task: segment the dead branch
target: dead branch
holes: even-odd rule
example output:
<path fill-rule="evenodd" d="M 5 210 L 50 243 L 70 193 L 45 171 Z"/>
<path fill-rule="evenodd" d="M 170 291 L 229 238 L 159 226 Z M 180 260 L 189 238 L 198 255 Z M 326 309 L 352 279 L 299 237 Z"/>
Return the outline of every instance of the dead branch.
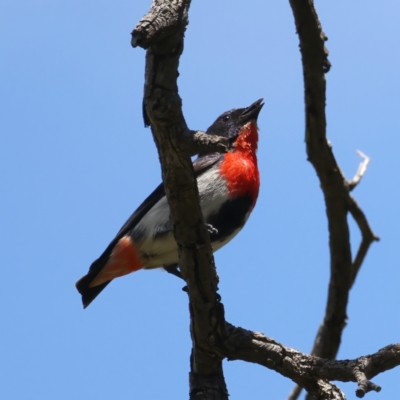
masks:
<path fill-rule="evenodd" d="M 241 360 L 259 364 L 275 371 L 291 379 L 310 393 L 316 399 L 345 399 L 344 394 L 330 381 L 357 382 L 358 386 L 356 392 L 357 397 L 362 398 L 368 391 L 378 391 L 382 389 L 370 381 L 376 375 L 400 365 L 400 344 L 386 346 L 375 353 L 352 360 L 331 360 L 305 354 L 281 344 L 257 332 L 252 332 L 244 329 L 235 327 L 227 323 L 226 331 L 227 337 L 223 344 L 224 354 L 229 360 Z"/>
<path fill-rule="evenodd" d="M 353 197 L 349 193 L 348 202 L 348 207 L 349 211 L 356 222 L 360 230 L 362 235 L 362 239 L 360 244 L 355 258 L 352 264 L 351 287 L 354 285 L 357 275 L 372 242 L 375 241 L 380 241 L 379 237 L 374 234 L 368 222 L 364 213 L 357 203 Z"/>
<path fill-rule="evenodd" d="M 214 152 L 223 153 L 227 152 L 229 143 L 228 139 L 224 137 L 213 135 L 207 134 L 201 131 L 193 131 L 187 130 L 184 135 L 184 142 L 187 147 L 187 151 L 191 156 L 200 153 L 204 154 Z"/>
<path fill-rule="evenodd" d="M 351 191 L 352 190 L 358 185 L 361 180 L 367 169 L 367 167 L 370 162 L 370 158 L 363 153 L 357 149 L 357 153 L 363 160 L 360 164 L 358 169 L 355 175 L 352 180 L 348 181 L 349 190 Z"/>
<path fill-rule="evenodd" d="M 337 163 L 329 143 L 326 138 L 326 117 L 325 113 L 326 95 L 326 84 L 325 75 L 331 67 L 328 57 L 328 52 L 325 46 L 326 37 L 323 31 L 312 0 L 289 0 L 291 5 L 300 42 L 300 48 L 302 59 L 305 95 L 306 132 L 305 137 L 308 159 L 312 164 L 319 178 L 325 201 L 328 221 L 330 256 L 330 268 L 331 272 L 325 316 L 319 328 L 311 354 L 325 358 L 332 359 L 336 357 L 347 318 L 347 307 L 349 292 L 371 243 L 378 239 L 372 232 L 364 214 L 350 195 L 349 191 L 358 184 L 366 169 L 367 162 L 364 163 L 352 181 L 347 182 Z M 363 235 L 363 239 L 354 262 L 352 260 L 347 215 L 349 211 L 356 221 Z M 291 400 L 296 399 L 300 392 L 297 388 L 290 396 Z"/>
<path fill-rule="evenodd" d="M 179 59 L 183 49 L 184 32 L 188 21 L 188 11 L 191 0 L 154 0 L 149 12 L 141 20 L 132 32 L 132 45 L 146 48 L 145 81 L 143 107 L 145 125 L 150 125 L 160 158 L 163 180 L 171 214 L 174 236 L 179 248 L 179 264 L 187 285 L 190 302 L 191 332 L 193 347 L 191 359 L 190 388 L 190 398 L 198 400 L 209 398 L 227 400 L 228 396 L 222 369 L 222 359 L 213 352 L 213 342 L 218 341 L 220 328 L 224 323 L 223 308 L 216 293 L 218 281 L 208 232 L 204 223 L 199 203 L 198 191 L 190 156 L 196 152 L 200 146 L 226 146 L 226 142 L 216 139 L 207 143 L 203 135 L 190 133 L 183 117 L 177 83 Z"/>

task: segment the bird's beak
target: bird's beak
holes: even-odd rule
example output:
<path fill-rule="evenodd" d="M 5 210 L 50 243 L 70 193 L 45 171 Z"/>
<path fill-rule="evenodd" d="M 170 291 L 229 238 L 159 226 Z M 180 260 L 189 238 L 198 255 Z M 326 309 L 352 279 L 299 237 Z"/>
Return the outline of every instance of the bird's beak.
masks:
<path fill-rule="evenodd" d="M 244 111 L 240 114 L 239 119 L 242 124 L 244 124 L 251 121 L 252 120 L 256 122 L 260 111 L 264 104 L 263 102 L 263 98 L 261 98 L 253 103 L 248 107 L 244 109 Z"/>

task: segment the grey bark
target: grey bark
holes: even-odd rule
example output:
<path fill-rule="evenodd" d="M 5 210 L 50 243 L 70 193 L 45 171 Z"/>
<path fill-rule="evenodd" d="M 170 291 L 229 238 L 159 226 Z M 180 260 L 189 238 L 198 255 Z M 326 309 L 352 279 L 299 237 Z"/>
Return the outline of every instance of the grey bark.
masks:
<path fill-rule="evenodd" d="M 143 109 L 145 124 L 150 124 L 159 155 L 166 194 L 170 207 L 174 234 L 179 250 L 179 264 L 187 285 L 190 302 L 192 348 L 190 380 L 190 398 L 198 400 L 203 399 L 227 400 L 228 396 L 222 369 L 222 357 L 213 351 L 214 342 L 219 340 L 220 328 L 224 324 L 223 307 L 216 292 L 218 281 L 209 237 L 200 208 L 197 186 L 190 157 L 199 147 L 202 135 L 190 135 L 183 116 L 177 84 L 179 58 L 183 50 L 184 33 L 188 20 L 189 0 L 164 1 L 154 0 L 149 13 L 143 17 L 132 33 L 132 45 L 147 48 Z M 209 143 L 209 138 L 203 136 L 205 148 Z M 211 150 L 217 139 L 213 138 Z"/>
<path fill-rule="evenodd" d="M 325 74 L 329 72 L 331 65 L 328 59 L 328 51 L 325 46 L 327 38 L 322 28 L 312 0 L 290 0 L 297 32 L 299 37 L 302 60 L 305 96 L 305 109 L 306 121 L 305 138 L 307 155 L 319 178 L 325 201 L 328 222 L 330 257 L 330 278 L 325 316 L 318 330 L 311 354 L 325 358 L 335 358 L 341 342 L 342 333 L 347 321 L 347 307 L 350 290 L 370 246 L 374 240 L 380 240 L 373 233 L 363 212 L 350 193 L 360 180 L 355 178 L 351 181 L 347 181 L 337 163 L 330 145 L 326 137 L 326 118 L 325 114 L 326 94 L 326 83 Z M 354 218 L 362 233 L 362 240 L 354 261 L 352 259 L 348 223 L 347 218 L 349 211 Z M 293 400 L 297 398 L 300 392 L 296 387 L 288 399 Z"/>

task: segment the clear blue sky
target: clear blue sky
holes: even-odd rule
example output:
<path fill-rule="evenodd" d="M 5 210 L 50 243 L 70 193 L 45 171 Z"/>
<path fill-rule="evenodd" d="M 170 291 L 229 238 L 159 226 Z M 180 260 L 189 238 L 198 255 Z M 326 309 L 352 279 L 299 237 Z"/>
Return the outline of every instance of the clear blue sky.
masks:
<path fill-rule="evenodd" d="M 2 0 L 0 7 L 0 71 L 1 253 L 2 287 L 0 291 L 1 315 L 0 398 L 11 400 L 41 399 L 151 400 L 187 398 L 190 344 L 187 300 L 180 281 L 161 271 L 139 272 L 113 282 L 85 312 L 74 284 L 110 241 L 123 222 L 160 181 L 160 168 L 150 130 L 143 127 L 141 112 L 145 51 L 130 48 L 130 32 L 149 7 L 150 1 Z M 260 129 L 259 161 L 262 183 L 259 201 L 244 231 L 230 244 L 215 255 L 228 322 L 263 333 L 301 351 L 309 352 L 324 312 L 329 272 L 327 224 L 317 176 L 305 156 L 302 70 L 292 13 L 288 1 L 224 1 L 193 1 L 180 70 L 179 86 L 188 126 L 205 130 L 222 111 L 247 105 L 263 96 L 266 104 L 259 118 Z M 352 178 L 360 160 L 354 151 L 359 148 L 373 160 L 364 179 L 354 194 L 382 242 L 373 245 L 350 296 L 349 317 L 339 358 L 352 358 L 374 352 L 383 346 L 400 341 L 400 266 L 400 190 L 399 159 L 400 137 L 400 70 L 399 1 L 337 0 L 316 3 L 328 40 L 332 68 L 327 77 L 328 136 L 345 175 Z M 293 385 L 291 381 L 261 367 L 237 361 L 223 364 L 231 399 L 285 399 Z M 400 368 L 374 378 L 384 390 L 366 396 L 372 399 L 395 399 L 400 391 Z M 355 384 L 340 384 L 350 399 L 355 399 Z M 351 222 L 353 247 L 358 245 L 359 233 Z"/>

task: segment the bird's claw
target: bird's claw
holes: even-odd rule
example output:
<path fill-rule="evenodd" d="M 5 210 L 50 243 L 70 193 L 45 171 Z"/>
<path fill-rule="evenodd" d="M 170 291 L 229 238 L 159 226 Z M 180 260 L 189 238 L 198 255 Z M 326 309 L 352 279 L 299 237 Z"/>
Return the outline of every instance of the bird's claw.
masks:
<path fill-rule="evenodd" d="M 218 234 L 218 229 L 216 229 L 213 225 L 209 224 L 206 224 L 207 229 L 210 235 L 211 234 Z"/>

